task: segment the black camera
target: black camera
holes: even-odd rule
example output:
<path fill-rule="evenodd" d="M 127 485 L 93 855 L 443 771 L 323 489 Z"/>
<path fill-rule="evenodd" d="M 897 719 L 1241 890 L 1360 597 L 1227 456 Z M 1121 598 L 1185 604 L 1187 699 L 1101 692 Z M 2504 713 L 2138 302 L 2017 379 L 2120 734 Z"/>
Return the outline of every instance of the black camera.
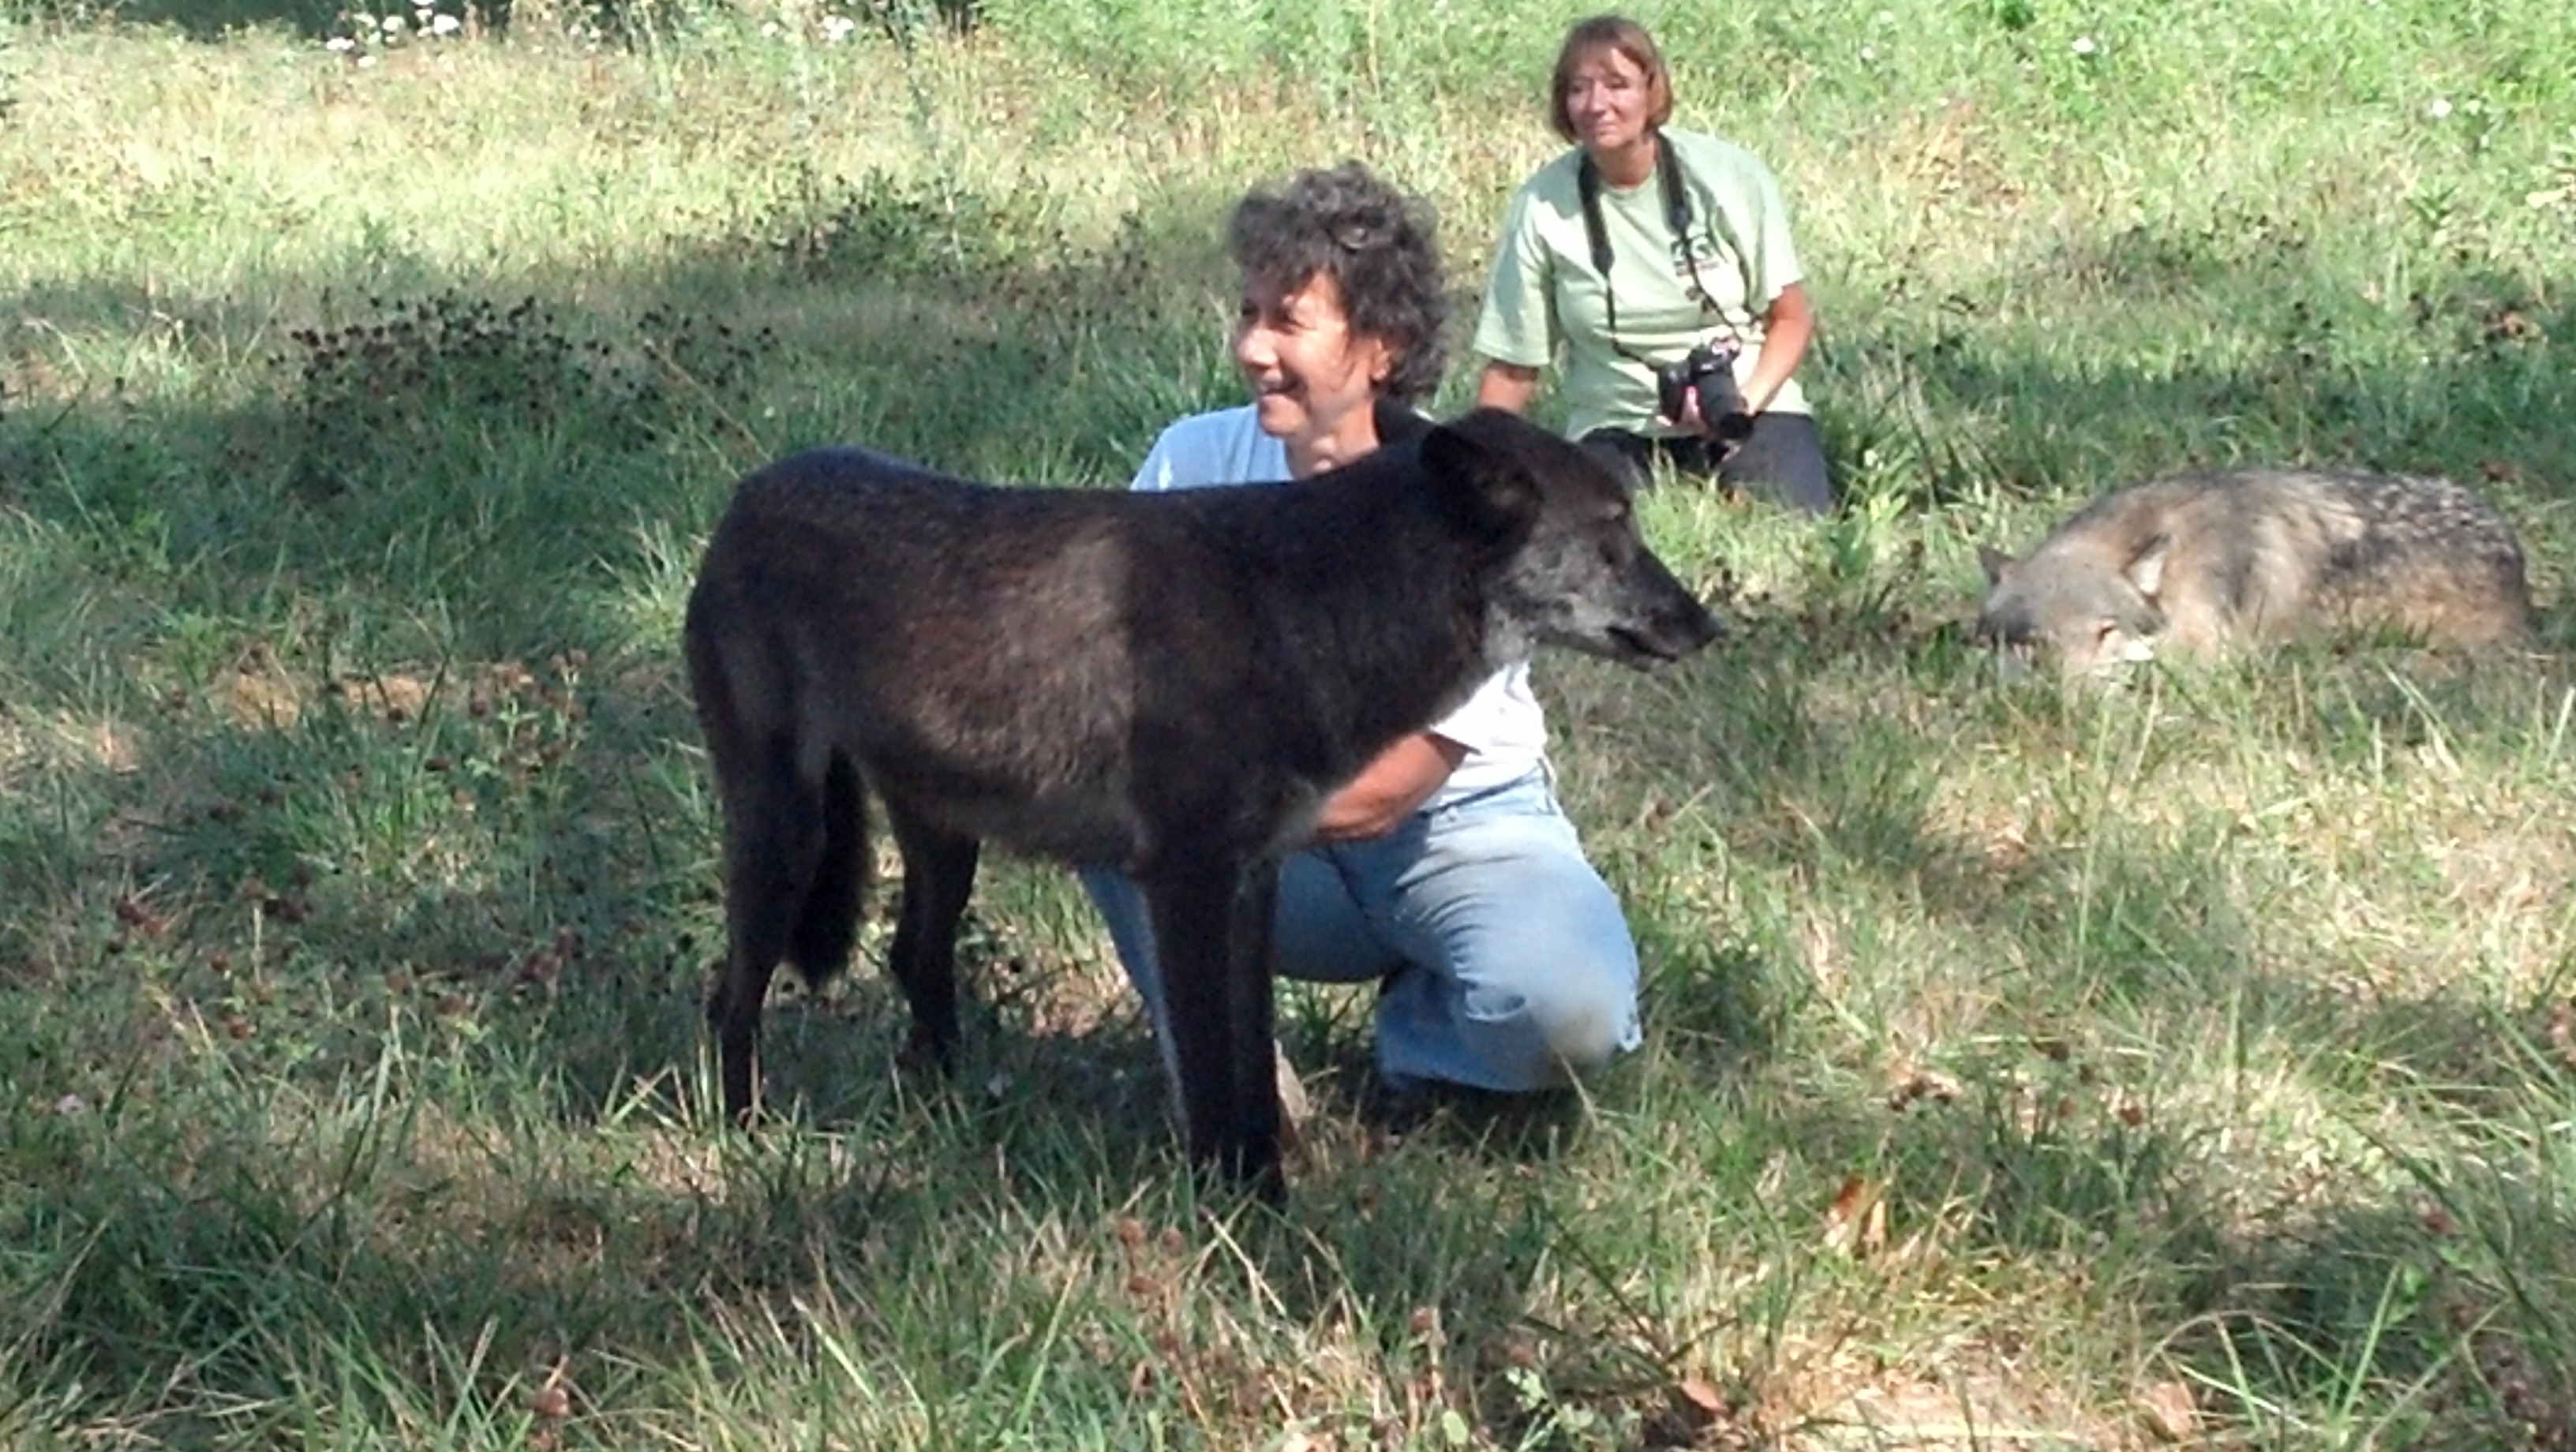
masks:
<path fill-rule="evenodd" d="M 1678 422 L 1685 411 L 1687 391 L 1696 387 L 1701 418 L 1708 431 L 1721 442 L 1735 443 L 1751 432 L 1752 420 L 1732 370 L 1740 349 L 1730 342 L 1718 344 L 1701 343 L 1680 361 L 1655 366 L 1659 411 L 1665 419 Z"/>

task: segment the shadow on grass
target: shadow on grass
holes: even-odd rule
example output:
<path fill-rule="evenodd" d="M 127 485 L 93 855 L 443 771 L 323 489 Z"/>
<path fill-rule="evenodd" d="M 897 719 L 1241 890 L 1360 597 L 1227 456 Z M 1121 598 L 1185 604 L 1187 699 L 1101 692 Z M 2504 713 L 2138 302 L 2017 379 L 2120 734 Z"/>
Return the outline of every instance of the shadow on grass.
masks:
<path fill-rule="evenodd" d="M 2025 1345 L 2029 1323 L 2080 1339 L 2082 1326 L 2153 1328 L 2137 1377 L 2188 1373 L 2201 1415 L 2264 1446 L 2318 1432 L 2381 1445 L 2563 1448 L 2576 1424 L 2576 1380 L 2568 1372 L 2576 1315 L 2567 1249 L 2576 1224 L 2576 1168 L 2560 1135 L 2541 1127 L 2564 1117 L 2576 1072 L 2522 1070 L 2528 1094 L 2515 1107 L 2453 1113 L 2420 1092 L 2404 1096 L 2421 1117 L 2399 1138 L 2379 1138 L 2375 1112 L 2314 1138 L 2305 1172 L 2288 1175 L 2260 1120 L 2160 1098 L 2166 1087 L 2125 1081 L 2119 1054 L 2062 1043 L 1996 1044 L 1938 1093 L 1855 1115 L 1817 1104 L 1792 1109 L 1758 1135 L 1797 1157 L 1804 1175 L 1790 1176 L 1789 1235 L 1806 1239 L 1816 1267 L 1848 1265 L 1853 1288 L 1884 1284 L 1896 1307 L 1883 1311 L 1864 1294 L 1856 1316 L 1901 1314 L 1918 1278 L 1962 1263 L 2010 1267 L 1990 1283 L 2000 1300 L 1961 1335 L 2013 1350 L 2031 1387 L 2102 1372 L 2083 1346 Z M 2031 1406 L 2003 1399 L 1990 1409 L 2007 1424 Z M 1794 1189 L 1808 1177 L 1823 1182 L 1802 1207 Z M 2449 1010 L 2416 1003 L 2400 1011 L 2409 1019 Z"/>
<path fill-rule="evenodd" d="M 2244 462 L 2341 462 L 2396 471 L 2442 473 L 2496 493 L 2511 518 L 2533 503 L 2563 505 L 2576 490 L 2576 451 L 2561 431 L 2533 426 L 2576 405 L 2564 359 L 2570 324 L 2564 278 L 2516 276 L 2462 255 L 2418 271 L 2419 287 L 2403 302 L 2325 280 L 2339 265 L 2309 238 L 2282 247 L 2258 225 L 2236 235 L 2146 226 L 2000 264 L 1990 281 L 1938 300 L 1862 299 L 1844 313 L 1861 322 L 1825 337 L 1826 397 L 1850 400 L 1822 417 L 1845 479 L 1899 479 L 1908 494 L 1941 502 L 2004 493 L 2100 492 L 2181 469 Z M 2034 316 L 2032 298 L 2058 299 L 2060 316 Z M 2113 356 L 2084 362 L 2088 348 Z"/>
<path fill-rule="evenodd" d="M 316 39 L 331 33 L 348 8 L 332 0 L 118 0 L 109 8 L 120 23 L 173 29 L 193 40 L 215 41 L 238 29 L 279 28 Z M 387 13 L 401 12 L 408 21 L 408 4 L 388 5 Z"/>
<path fill-rule="evenodd" d="M 109 8 L 121 24 L 169 28 L 195 41 L 216 41 L 243 29 L 282 29 L 314 40 L 351 33 L 351 7 L 337 0 L 115 0 Z M 681 0 L 552 0 L 540 11 L 573 19 L 587 17 L 602 34 L 647 33 L 681 9 Z M 512 17 L 512 0 L 395 0 L 360 11 L 414 23 L 416 9 L 432 9 L 461 22 L 471 9 L 477 22 L 507 31 Z"/>
<path fill-rule="evenodd" d="M 526 1432 L 540 1389 L 568 1367 L 587 1407 L 689 1416 L 651 1369 L 707 1366 L 733 1385 L 807 1404 L 849 1378 L 896 1380 L 945 1422 L 1009 1418 L 1014 1386 L 1100 1383 L 1066 1404 L 1154 1418 L 1258 1419 L 1232 1398 L 1282 1352 L 1256 1324 L 1212 1334 L 1203 1317 L 1266 1295 L 1296 1324 L 1339 1323 L 1402 1373 L 1436 1384 L 1519 1321 L 1519 1291 L 1550 1242 L 1533 1209 L 1423 1193 L 1437 1165 L 1354 1166 L 1300 1183 L 1300 1209 L 1285 1221 L 1191 1189 L 1164 1130 L 1151 1055 L 1124 1029 L 1036 1035 L 991 1049 L 976 1081 L 927 1085 L 879 1070 L 809 1065 L 789 1082 L 828 1082 L 825 1115 L 746 1137 L 669 1124 L 645 1104 L 566 1131 L 533 1083 L 465 1042 L 436 1040 L 426 1025 L 369 1091 L 305 1098 L 236 1050 L 190 1059 L 81 1111 L 11 1117 L 6 1160 L 35 1175 L 0 1202 L 9 1237 L 0 1396 L 41 1395 L 66 1426 L 111 1419 L 178 1446 L 295 1432 L 315 1418 L 369 1425 L 493 1423 Z M 852 1034 L 789 1034 L 799 1053 L 848 1051 Z M 1204 1214 L 1217 1216 L 1245 1260 L 1209 1255 Z M 1061 1345 L 1028 1333 L 1051 1323 L 1071 1330 Z"/>

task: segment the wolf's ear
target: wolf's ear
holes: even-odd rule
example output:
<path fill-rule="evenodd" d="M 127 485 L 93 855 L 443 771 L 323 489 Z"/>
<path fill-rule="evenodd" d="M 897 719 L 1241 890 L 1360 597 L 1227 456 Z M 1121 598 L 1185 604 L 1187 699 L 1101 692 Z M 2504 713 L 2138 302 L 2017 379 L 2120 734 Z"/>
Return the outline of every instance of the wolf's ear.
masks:
<path fill-rule="evenodd" d="M 1434 426 L 1421 439 L 1421 462 L 1445 513 L 1479 534 L 1499 537 L 1525 525 L 1539 513 L 1541 486 L 1533 471 L 1536 461 L 1547 460 L 1546 446 L 1569 450 L 1575 447 L 1502 410 L 1478 409 L 1453 422 Z"/>
<path fill-rule="evenodd" d="M 1979 544 L 1977 557 L 1990 585 L 2001 585 L 2016 563 L 2011 556 L 1990 545 Z"/>
<path fill-rule="evenodd" d="M 2159 533 L 2150 539 L 2133 558 L 2124 572 L 2133 586 L 2149 600 L 2158 599 L 2161 590 L 2162 574 L 2172 543 L 2170 535 Z"/>
<path fill-rule="evenodd" d="M 1652 482 L 1644 468 L 1613 445 L 1588 439 L 1578 445 L 1587 456 L 1607 470 L 1632 500 L 1644 492 Z"/>
<path fill-rule="evenodd" d="M 1434 425 L 1433 420 L 1409 404 L 1381 395 L 1374 400 L 1372 410 L 1374 427 L 1381 446 L 1410 443 L 1422 439 Z"/>

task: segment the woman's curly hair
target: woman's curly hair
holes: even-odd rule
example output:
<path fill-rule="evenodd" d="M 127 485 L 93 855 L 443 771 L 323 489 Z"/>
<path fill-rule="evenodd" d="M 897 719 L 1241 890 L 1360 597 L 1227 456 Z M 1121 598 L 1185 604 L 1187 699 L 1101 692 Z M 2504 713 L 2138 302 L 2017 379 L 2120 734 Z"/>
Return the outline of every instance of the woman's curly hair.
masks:
<path fill-rule="evenodd" d="M 1422 402 L 1438 387 L 1445 365 L 1444 331 L 1447 309 L 1433 213 L 1425 202 L 1390 185 L 1357 161 L 1302 171 L 1274 190 L 1255 190 L 1237 203 L 1229 223 L 1229 251 L 1247 281 L 1284 292 L 1303 287 L 1318 275 L 1330 276 L 1341 294 L 1354 334 L 1386 343 L 1392 357 L 1385 395 L 1408 406 Z"/>

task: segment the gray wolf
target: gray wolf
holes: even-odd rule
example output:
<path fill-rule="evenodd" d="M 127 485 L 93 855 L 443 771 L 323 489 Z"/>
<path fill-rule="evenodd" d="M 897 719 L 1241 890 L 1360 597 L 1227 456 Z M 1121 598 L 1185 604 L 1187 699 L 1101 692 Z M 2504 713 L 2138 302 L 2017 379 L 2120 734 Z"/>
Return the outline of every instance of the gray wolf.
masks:
<path fill-rule="evenodd" d="M 2521 642 L 2531 626 L 2522 550 L 2509 523 L 2485 500 L 2444 478 L 2328 468 L 2249 467 L 2176 476 L 2114 492 L 2084 507 L 2018 561 L 1987 547 L 1980 552 L 1989 584 L 1976 627 L 1980 638 L 2024 656 L 2053 660 L 2066 675 L 2083 675 L 2161 654 L 2202 655 L 2305 635 L 2384 631 L 2435 643 L 2482 647 Z"/>
<path fill-rule="evenodd" d="M 1191 1159 L 1275 1198 L 1281 1191 L 1269 944 L 1279 860 L 1303 843 L 1318 805 L 1388 744 L 1454 710 L 1487 675 L 1547 640 L 1641 668 L 1677 660 L 1713 640 L 1719 624 L 1641 541 L 1623 485 L 1595 456 L 1510 413 L 1482 408 L 1297 485 L 1149 493 L 1006 487 L 962 480 L 852 447 L 802 452 L 746 476 L 712 534 L 686 610 L 684 654 L 723 812 L 728 954 L 708 1000 L 726 1111 L 740 1121 L 754 1114 L 758 1017 L 778 962 L 819 983 L 846 963 L 869 858 L 864 793 L 876 796 L 902 853 L 903 884 L 888 965 L 910 1005 L 913 1050 L 945 1064 L 959 1039 L 953 947 L 984 841 L 1043 858 L 1121 866 L 1143 886 L 1163 961 L 1175 1077 Z"/>

